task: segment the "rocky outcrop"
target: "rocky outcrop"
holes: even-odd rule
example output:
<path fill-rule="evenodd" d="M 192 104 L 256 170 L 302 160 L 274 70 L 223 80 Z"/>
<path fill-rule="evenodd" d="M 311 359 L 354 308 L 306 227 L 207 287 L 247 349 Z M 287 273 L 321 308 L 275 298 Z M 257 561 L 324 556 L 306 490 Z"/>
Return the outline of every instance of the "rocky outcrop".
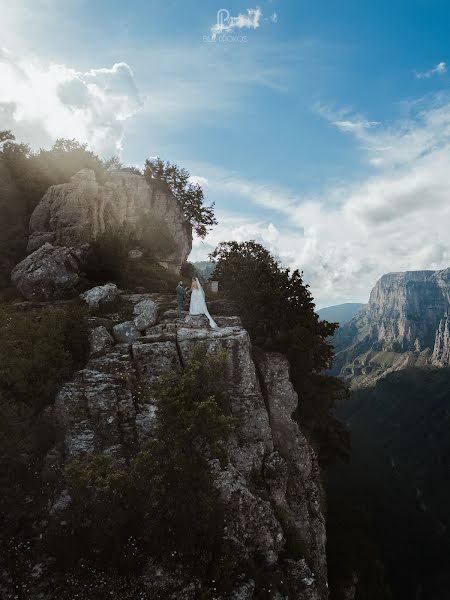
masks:
<path fill-rule="evenodd" d="M 371 338 L 380 344 L 380 349 L 399 351 L 415 351 L 433 347 L 436 330 L 449 305 L 450 299 L 450 268 L 443 271 L 422 271 L 386 274 L 382 277 L 371 292 L 367 314 Z"/>
<path fill-rule="evenodd" d="M 334 339 L 336 358 L 332 372 L 352 381 L 353 386 L 370 385 L 391 372 L 401 370 L 407 367 L 420 366 L 431 363 L 441 367 L 446 364 L 446 347 L 445 318 L 450 306 L 450 268 L 440 271 L 423 271 L 386 274 L 378 281 L 371 293 L 369 303 L 348 323 L 339 329 Z"/>
<path fill-rule="evenodd" d="M 82 300 L 86 302 L 90 310 L 94 310 L 99 309 L 100 305 L 104 305 L 108 303 L 113 301 L 118 295 L 119 291 L 116 285 L 112 283 L 109 283 L 104 285 L 95 287 L 81 294 L 80 297 Z"/>
<path fill-rule="evenodd" d="M 56 246 L 79 247 L 90 243 L 100 234 L 105 231 L 125 226 L 132 232 L 138 247 L 139 241 L 152 234 L 151 226 L 155 229 L 155 236 L 164 227 L 170 244 L 159 250 L 160 254 L 156 258 L 168 269 L 177 273 L 190 252 L 192 243 L 192 234 L 190 225 L 186 222 L 181 207 L 169 191 L 148 183 L 143 176 L 125 172 L 112 173 L 103 185 L 96 180 L 95 172 L 86 168 L 73 175 L 69 183 L 51 186 L 47 191 L 33 213 L 30 222 L 30 233 L 27 251 L 33 252 L 47 242 Z"/>
<path fill-rule="evenodd" d="M 81 266 L 85 252 L 84 248 L 55 247 L 47 242 L 15 266 L 11 274 L 12 282 L 27 300 L 43 300 L 60 299 L 75 294 L 80 282 L 81 272 Z"/>
<path fill-rule="evenodd" d="M 208 353 L 227 350 L 226 379 L 229 385 L 229 405 L 237 425 L 227 443 L 228 464 L 210 459 L 211 471 L 225 506 L 225 534 L 242 564 L 255 560 L 274 575 L 281 587 L 273 590 L 273 598 L 296 600 L 325 600 L 327 596 L 325 541 L 325 523 L 321 508 L 322 493 L 317 458 L 298 425 L 292 418 L 298 399 L 289 379 L 289 364 L 284 356 L 271 353 L 253 352 L 248 334 L 234 317 L 223 317 L 223 325 L 217 330 L 209 329 L 201 316 L 175 320 L 166 312 L 158 323 L 146 328 L 146 334 L 113 346 L 106 327 L 100 326 L 91 334 L 93 353 L 87 365 L 59 393 L 54 404 L 54 417 L 63 440 L 60 460 L 63 464 L 84 453 L 102 453 L 124 464 L 138 449 L 145 448 L 150 439 L 157 414 L 150 393 L 161 376 L 181 370 L 199 344 L 205 345 Z M 195 586 L 183 576 L 183 570 L 168 572 L 150 562 L 144 578 L 150 590 L 155 585 L 162 597 L 195 599 Z M 254 597 L 256 583 L 244 573 L 231 594 L 217 596 L 218 600 L 250 599 Z M 149 316 L 152 303 L 159 303 L 156 295 L 127 296 L 138 313 L 144 306 Z M 143 398 L 138 392 L 143 386 L 149 391 Z M 54 502 L 65 493 L 60 489 Z"/>
<path fill-rule="evenodd" d="M 439 367 L 450 366 L 450 316 L 448 313 L 440 322 L 436 335 L 432 358 L 432 364 Z"/>

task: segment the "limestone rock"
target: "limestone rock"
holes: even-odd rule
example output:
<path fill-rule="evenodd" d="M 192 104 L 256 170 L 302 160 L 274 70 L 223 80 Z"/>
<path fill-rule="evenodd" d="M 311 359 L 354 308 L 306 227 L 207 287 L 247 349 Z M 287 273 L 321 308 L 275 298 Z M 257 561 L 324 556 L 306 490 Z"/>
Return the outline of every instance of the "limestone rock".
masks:
<path fill-rule="evenodd" d="M 98 326 L 89 334 L 90 355 L 94 357 L 99 356 L 106 353 L 114 345 L 114 341 L 113 337 L 109 334 L 108 330 L 103 326 Z"/>
<path fill-rule="evenodd" d="M 255 587 L 255 582 L 250 579 L 242 584 L 236 589 L 233 592 L 231 596 L 231 600 L 252 600 Z"/>
<path fill-rule="evenodd" d="M 386 274 L 379 279 L 371 293 L 369 304 L 358 312 L 354 318 L 339 329 L 334 338 L 336 356 L 332 373 L 352 381 L 353 386 L 371 385 L 390 372 L 414 366 L 424 366 L 431 362 L 437 366 L 445 366 L 445 316 L 450 308 L 450 268 L 439 271 L 422 271 Z"/>
<path fill-rule="evenodd" d="M 183 326 L 189 328 L 197 329 L 202 328 L 207 328 L 209 325 L 209 321 L 205 315 L 192 315 L 188 314 L 184 319 Z"/>
<path fill-rule="evenodd" d="M 142 381 L 146 384 L 153 382 L 163 375 L 180 370 L 181 366 L 175 341 L 161 341 L 163 342 L 147 343 L 135 342 L 132 346 L 132 354 L 135 367 Z"/>
<path fill-rule="evenodd" d="M 311 562 L 315 572 L 318 586 L 323 592 L 326 587 L 326 558 L 323 548 L 326 543 L 326 535 L 325 520 L 321 511 L 323 493 L 320 483 L 320 471 L 318 461 L 314 451 L 301 431 L 299 425 L 292 417 L 298 403 L 298 398 L 289 378 L 289 364 L 286 357 L 277 353 L 257 353 L 257 363 L 269 415 L 270 427 L 276 452 L 266 460 L 265 473 L 273 501 L 283 515 L 284 525 L 289 527 L 308 548 Z M 287 487 L 289 474 L 289 492 Z"/>
<path fill-rule="evenodd" d="M 11 274 L 12 282 L 27 300 L 45 300 L 60 299 L 74 294 L 80 281 L 81 265 L 84 253 L 82 249 L 54 246 L 46 243 L 15 266 Z"/>
<path fill-rule="evenodd" d="M 80 297 L 83 300 L 88 304 L 90 310 L 98 309 L 101 304 L 106 304 L 113 301 L 117 296 L 119 294 L 119 290 L 116 285 L 112 283 L 110 283 L 103 285 L 94 287 L 81 294 Z"/>
<path fill-rule="evenodd" d="M 113 327 L 113 335 L 116 341 L 120 343 L 128 343 L 130 344 L 138 338 L 140 334 L 139 330 L 135 326 L 134 321 L 126 321 L 118 324 Z"/>
<path fill-rule="evenodd" d="M 320 472 L 315 454 L 292 415 L 299 401 L 289 379 L 288 361 L 280 354 L 253 353 L 248 333 L 239 325 L 225 326 L 216 330 L 206 328 L 198 319 L 189 327 L 163 322 L 148 328 L 151 336 L 142 336 L 130 345 L 129 340 L 105 349 L 105 354 L 91 358 L 85 368 L 60 390 L 54 405 L 54 417 L 63 443 L 61 463 L 67 462 L 83 453 L 102 453 L 125 465 L 136 451 L 146 447 L 154 434 L 154 426 L 158 417 L 151 393 L 161 376 L 181 370 L 200 343 L 206 347 L 208 353 L 227 350 L 226 377 L 229 388 L 229 410 L 237 425 L 226 443 L 228 463 L 210 458 L 209 463 L 215 484 L 224 505 L 225 522 L 224 537 L 240 565 L 256 561 L 274 575 L 274 580 L 286 582 L 293 591 L 292 600 L 326 600 L 325 524 L 320 505 L 321 495 Z M 158 565 L 150 560 L 142 578 L 143 585 L 157 597 L 195 600 L 197 582 L 193 582 L 182 564 Z M 218 600 L 250 600 L 260 591 L 249 573 L 243 572 L 227 594 L 217 594 Z M 308 553 L 308 561 L 286 559 L 287 535 L 295 537 Z M 272 598 L 285 599 L 285 591 L 275 585 Z M 135 297 L 132 304 L 143 301 L 146 297 Z M 62 486 L 53 504 L 57 503 L 63 492 Z M 136 390 L 145 390 L 141 397 Z"/>
<path fill-rule="evenodd" d="M 190 252 L 192 244 L 192 227 L 186 222 L 181 207 L 169 191 L 148 183 L 143 176 L 122 172 L 110 174 L 108 181 L 102 185 L 96 181 L 95 172 L 89 169 L 82 169 L 71 178 L 70 182 L 50 187 L 34 211 L 30 221 L 30 234 L 27 251 L 32 252 L 47 242 L 57 245 L 78 247 L 91 243 L 100 233 L 126 225 L 133 233 L 138 245 L 140 240 L 148 236 L 149 223 L 153 223 L 152 227 L 157 236 L 161 227 L 166 227 L 168 237 L 172 240 L 171 248 L 162 251 L 155 258 L 177 274 Z"/>
<path fill-rule="evenodd" d="M 149 299 L 144 299 L 137 303 L 134 307 L 133 312 L 135 316 L 134 320 L 134 324 L 136 328 L 140 331 L 145 331 L 156 324 L 157 318 L 158 309 L 157 305 L 153 300 Z"/>
<path fill-rule="evenodd" d="M 436 332 L 435 341 L 432 358 L 432 364 L 439 367 L 450 366 L 450 324 L 449 322 L 450 318 L 448 312 L 444 319 L 442 319 Z"/>

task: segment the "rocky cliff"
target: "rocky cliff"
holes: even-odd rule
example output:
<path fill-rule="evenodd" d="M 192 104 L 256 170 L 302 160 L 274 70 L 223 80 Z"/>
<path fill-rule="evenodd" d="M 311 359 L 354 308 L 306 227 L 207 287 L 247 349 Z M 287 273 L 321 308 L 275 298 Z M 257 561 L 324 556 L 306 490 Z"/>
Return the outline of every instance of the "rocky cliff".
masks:
<path fill-rule="evenodd" d="M 450 322 L 449 324 L 450 316 L 447 312 L 446 316 L 442 319 L 436 332 L 436 336 L 435 341 L 432 358 L 432 364 L 436 366 L 450 366 Z"/>
<path fill-rule="evenodd" d="M 363 385 L 372 383 L 387 373 L 410 366 L 432 363 L 441 366 L 449 363 L 445 349 L 447 345 L 444 319 L 450 305 L 450 268 L 440 271 L 422 271 L 386 274 L 378 281 L 371 293 L 369 303 L 348 323 L 341 328 L 335 337 L 335 344 L 337 355 L 334 371 L 345 377 L 352 379 L 354 383 Z"/>
<path fill-rule="evenodd" d="M 114 314 L 90 318 L 91 332 L 90 337 L 91 355 L 86 367 L 59 391 L 53 409 L 53 420 L 57 426 L 59 443 L 49 455 L 46 468 L 53 473 L 62 473 L 62 467 L 81 454 L 101 453 L 123 464 L 138 450 L 146 447 L 158 417 L 151 396 L 141 401 L 135 391 L 144 385 L 151 388 L 164 374 L 180 371 L 199 344 L 206 345 L 207 353 L 227 350 L 226 377 L 229 386 L 230 408 L 238 426 L 227 443 L 228 465 L 211 459 L 210 468 L 226 509 L 225 535 L 231 540 L 240 561 L 259 560 L 266 571 L 274 574 L 282 587 L 272 589 L 270 598 L 297 600 L 325 600 L 328 596 L 327 590 L 325 521 L 322 511 L 322 490 L 317 457 L 297 424 L 291 417 L 299 402 L 289 378 L 289 364 L 284 356 L 274 353 L 253 352 L 248 334 L 237 317 L 215 315 L 220 329 L 210 330 L 203 315 L 178 319 L 174 310 L 161 311 L 168 298 L 152 294 L 121 295 L 132 307 L 133 318 L 120 324 Z M 147 589 L 158 597 L 195 600 L 192 582 L 183 573 L 183 564 L 175 565 L 173 573 L 149 561 L 145 579 Z M 262 593 L 249 575 L 244 572 L 230 595 L 216 595 L 217 599 L 250 600 Z M 61 520 L 63 512 L 71 501 L 61 479 L 50 504 L 49 519 Z M 98 288 L 83 296 L 88 304 L 110 301 L 118 292 L 110 286 L 107 290 Z M 294 538 L 301 541 L 303 557 L 289 555 L 288 542 Z M 290 591 L 288 596 L 281 592 L 287 585 Z M 36 580 L 45 579 L 45 569 Z"/>
<path fill-rule="evenodd" d="M 33 252 L 47 242 L 53 245 L 79 248 L 95 239 L 101 232 L 124 226 L 133 232 L 137 245 L 146 234 L 149 223 L 158 228 L 165 227 L 171 242 L 169 250 L 162 251 L 158 259 L 168 269 L 178 273 L 190 252 L 192 244 L 192 233 L 190 225 L 186 222 L 181 208 L 169 191 L 148 183 L 143 176 L 121 171 L 110 174 L 108 181 L 102 184 L 97 181 L 93 170 L 83 169 L 74 175 L 68 183 L 52 186 L 47 191 L 31 216 L 28 252 Z"/>

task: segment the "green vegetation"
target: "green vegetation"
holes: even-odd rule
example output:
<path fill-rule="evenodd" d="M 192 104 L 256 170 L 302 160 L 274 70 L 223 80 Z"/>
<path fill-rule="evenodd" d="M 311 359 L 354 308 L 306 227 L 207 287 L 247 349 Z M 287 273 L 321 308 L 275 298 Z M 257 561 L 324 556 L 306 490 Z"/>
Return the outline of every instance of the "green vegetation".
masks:
<path fill-rule="evenodd" d="M 198 236 L 204 238 L 210 228 L 214 226 L 217 222 L 214 216 L 214 204 L 208 207 L 204 205 L 204 194 L 200 185 L 191 181 L 189 172 L 186 170 L 156 157 L 155 159 L 147 159 L 145 163 L 144 174 L 148 181 L 169 189 L 180 205 L 187 221 L 191 223 Z"/>
<path fill-rule="evenodd" d="M 56 393 L 73 372 L 84 364 L 87 348 L 87 310 L 79 304 L 70 302 L 62 307 L 20 312 L 9 306 L 0 306 L 0 541 L 3 557 L 12 571 L 21 572 L 20 561 L 25 559 L 35 523 L 47 501 L 47 489 L 43 487 L 41 477 L 46 453 L 54 442 L 53 431 L 45 409 L 51 404 Z"/>
<path fill-rule="evenodd" d="M 50 150 L 42 149 L 34 153 L 28 144 L 17 143 L 11 131 L 0 131 L 0 288 L 9 285 L 9 274 L 13 266 L 25 256 L 29 219 L 35 207 L 49 186 L 66 182 L 78 171 L 83 168 L 90 168 L 94 170 L 99 181 L 103 181 L 106 174 L 102 161 L 87 149 L 87 145 L 79 143 L 75 140 L 58 139 Z"/>
<path fill-rule="evenodd" d="M 41 311 L 19 312 L 12 307 L 6 306 L 0 308 L 0 338 L 2 342 L 0 346 L 0 391 L 4 397 L 27 405 L 38 410 L 50 403 L 63 382 L 70 378 L 71 374 L 84 363 L 87 351 L 87 310 L 77 302 L 67 304 L 65 308 L 51 308 Z"/>
<path fill-rule="evenodd" d="M 206 349 L 200 345 L 181 373 L 170 374 L 162 380 L 156 392 L 157 421 L 154 439 L 149 448 L 133 457 L 128 468 L 102 456 L 86 456 L 76 459 L 65 468 L 65 479 L 72 501 L 47 541 L 66 577 L 68 571 L 76 573 L 86 561 L 93 567 L 130 576 L 141 568 L 145 558 L 150 555 L 164 565 L 181 561 L 197 579 L 205 581 L 212 576 L 220 576 L 214 571 L 216 565 L 223 564 L 223 511 L 218 493 L 214 486 L 208 459 L 215 458 L 223 462 L 228 460 L 223 445 L 232 429 L 233 421 L 229 414 L 224 373 L 226 354 L 206 355 Z M 68 532 L 71 536 L 71 545 L 66 545 Z"/>
<path fill-rule="evenodd" d="M 75 140 L 58 139 L 50 150 L 41 149 L 34 153 L 28 144 L 18 143 L 10 131 L 0 131 L 0 289 L 10 286 L 10 270 L 25 256 L 26 252 L 29 219 L 35 207 L 50 186 L 67 182 L 80 169 L 86 168 L 93 169 L 100 184 L 107 179 L 108 173 L 119 170 L 140 174 L 138 169 L 126 167 L 115 156 L 104 162 L 88 149 L 86 144 L 81 144 Z M 174 242 L 164 222 L 150 218 L 139 224 L 142 234 L 137 245 L 144 253 L 142 260 L 128 260 L 127 251 L 137 246 L 130 232 L 124 229 L 101 235 L 93 246 L 88 269 L 93 280 L 97 282 L 113 280 L 122 283 L 126 287 L 144 287 L 149 291 L 165 291 L 173 286 L 174 278 L 168 277 L 158 264 L 161 255 L 166 256 L 174 249 Z M 199 236 L 204 237 L 209 229 L 217 222 L 214 216 L 214 205 L 204 206 L 204 195 L 201 186 L 190 181 L 189 173 L 178 166 L 155 159 L 146 161 L 144 175 L 149 181 L 171 192 L 179 203 L 186 219 L 192 225 Z"/>
<path fill-rule="evenodd" d="M 328 521 L 329 539 L 328 553 L 330 569 L 333 576 L 355 566 L 362 575 L 360 598 L 372 600 L 389 598 L 388 594 L 374 594 L 382 585 L 380 563 L 385 564 L 385 578 L 392 588 L 395 600 L 408 600 L 418 595 L 425 600 L 442 600 L 447 597 L 450 583 L 448 567 L 450 552 L 450 524 L 448 508 L 450 504 L 450 487 L 448 477 L 448 466 L 450 462 L 450 447 L 448 434 L 450 422 L 450 369 L 408 368 L 389 374 L 372 387 L 356 390 L 337 414 L 347 421 L 352 432 L 352 453 L 349 465 L 336 465 L 329 471 L 328 494 L 330 508 Z"/>
<path fill-rule="evenodd" d="M 222 290 L 228 294 L 237 306 L 244 325 L 249 332 L 254 344 L 266 350 L 284 352 L 289 359 L 291 380 L 301 400 L 297 416 L 303 427 L 307 429 L 320 454 L 323 463 L 338 457 L 344 458 L 348 455 L 349 443 L 348 433 L 334 416 L 335 402 L 347 396 L 347 389 L 340 380 L 323 374 L 331 365 L 333 358 L 333 348 L 327 341 L 337 328 L 337 324 L 321 321 L 316 313 L 313 299 L 299 272 L 283 268 L 263 246 L 254 241 L 241 243 L 231 242 L 220 244 L 210 257 L 218 263 L 212 277 L 219 280 Z"/>

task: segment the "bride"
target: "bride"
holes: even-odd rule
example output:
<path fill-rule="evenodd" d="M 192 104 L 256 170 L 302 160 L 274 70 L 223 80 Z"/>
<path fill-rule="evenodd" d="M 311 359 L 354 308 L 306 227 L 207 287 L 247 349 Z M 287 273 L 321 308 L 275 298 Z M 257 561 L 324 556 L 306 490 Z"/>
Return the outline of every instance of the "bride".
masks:
<path fill-rule="evenodd" d="M 197 277 L 192 278 L 191 292 L 190 307 L 189 314 L 192 315 L 204 314 L 208 318 L 210 326 L 214 329 L 218 328 L 218 326 L 212 318 L 207 308 L 204 292 Z"/>

